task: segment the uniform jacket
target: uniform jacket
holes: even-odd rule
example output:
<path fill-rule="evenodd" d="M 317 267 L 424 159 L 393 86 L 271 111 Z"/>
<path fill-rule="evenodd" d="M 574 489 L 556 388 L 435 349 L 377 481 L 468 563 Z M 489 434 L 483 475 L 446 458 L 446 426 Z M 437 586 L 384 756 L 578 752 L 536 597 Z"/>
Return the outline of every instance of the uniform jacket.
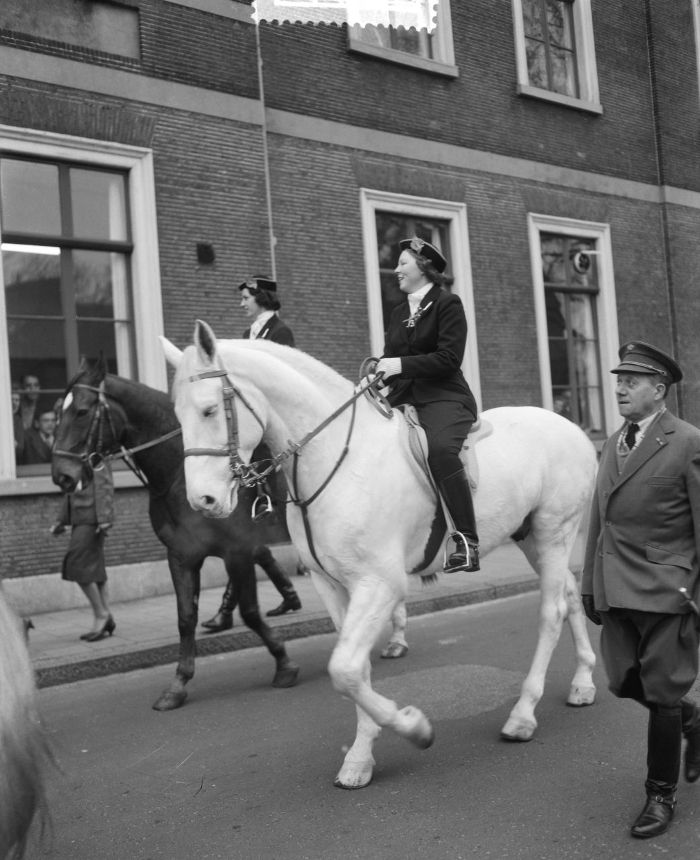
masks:
<path fill-rule="evenodd" d="M 105 524 L 112 524 L 114 520 L 114 492 L 112 476 L 108 466 L 101 470 L 93 472 L 93 478 L 82 485 L 80 490 L 64 495 L 59 513 L 58 522 L 64 525 Z"/>
<path fill-rule="evenodd" d="M 408 299 L 393 310 L 385 336 L 384 358 L 400 357 L 402 361 L 402 374 L 389 380 L 391 389 L 388 399 L 393 406 L 409 402 L 417 405 L 444 400 L 465 401 L 476 417 L 477 407 L 472 393 L 461 371 L 461 365 L 466 347 L 467 323 L 463 307 L 459 297 L 444 290 L 434 285 L 423 298 L 419 306 L 417 323 L 409 328 L 410 309 Z"/>
<path fill-rule="evenodd" d="M 257 339 L 266 339 L 279 344 L 292 347 L 295 346 L 293 333 L 279 317 L 275 315 L 265 323 L 258 336 Z M 250 327 L 243 334 L 244 339 L 250 339 Z"/>
<path fill-rule="evenodd" d="M 32 428 L 26 432 L 24 438 L 24 445 L 22 462 L 26 465 L 51 463 L 52 457 L 52 447 L 45 442 L 36 428 Z"/>
<path fill-rule="evenodd" d="M 700 430 L 666 411 L 650 427 L 637 449 L 630 454 L 621 475 L 618 475 L 616 449 L 619 432 L 608 439 L 603 448 L 591 513 L 582 584 L 582 594 L 593 594 L 596 609 L 606 611 L 613 606 L 661 613 L 686 614 L 689 610 L 677 589 L 684 586 L 696 601 L 700 575 Z"/>

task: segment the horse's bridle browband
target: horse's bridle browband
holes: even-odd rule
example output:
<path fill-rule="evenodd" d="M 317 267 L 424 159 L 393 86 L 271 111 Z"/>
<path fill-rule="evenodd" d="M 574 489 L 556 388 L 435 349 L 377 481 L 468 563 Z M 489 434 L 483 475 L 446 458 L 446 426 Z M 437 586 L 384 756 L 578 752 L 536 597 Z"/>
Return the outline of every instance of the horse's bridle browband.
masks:
<path fill-rule="evenodd" d="M 310 551 L 320 569 L 324 569 L 315 552 L 307 509 L 329 484 L 347 455 L 353 431 L 358 397 L 365 395 L 368 388 L 385 384 L 380 377 L 358 387 L 354 394 L 298 443 L 288 440 L 288 447 L 280 453 L 272 456 L 271 460 L 245 464 L 240 457 L 238 425 L 235 397 L 240 399 L 265 431 L 265 424 L 243 394 L 231 381 L 223 365 L 219 370 L 205 371 L 188 377 L 186 381 L 193 382 L 204 379 L 221 377 L 228 433 L 227 448 L 197 448 L 185 449 L 184 456 L 228 456 L 232 476 L 244 486 L 251 487 L 260 483 L 290 456 L 294 456 L 292 482 L 290 489 L 291 501 L 300 508 Z M 335 465 L 321 486 L 306 500 L 300 498 L 297 487 L 297 469 L 301 449 L 347 409 L 352 406 L 352 414 L 344 447 Z M 269 462 L 269 466 L 260 469 L 261 465 Z"/>
<path fill-rule="evenodd" d="M 97 406 L 89 427 L 85 443 L 85 450 L 80 453 L 55 448 L 53 453 L 57 455 L 78 460 L 97 471 L 103 469 L 106 461 L 111 460 L 123 459 L 145 485 L 149 485 L 132 459 L 132 455 L 175 437 L 183 432 L 180 427 L 153 440 L 128 449 L 122 446 L 120 452 L 108 453 L 103 452 L 103 418 L 106 413 L 113 439 L 116 441 L 117 436 L 108 401 L 105 392 L 104 378 L 97 387 L 86 383 L 75 383 L 71 388 L 81 388 L 98 393 Z"/>

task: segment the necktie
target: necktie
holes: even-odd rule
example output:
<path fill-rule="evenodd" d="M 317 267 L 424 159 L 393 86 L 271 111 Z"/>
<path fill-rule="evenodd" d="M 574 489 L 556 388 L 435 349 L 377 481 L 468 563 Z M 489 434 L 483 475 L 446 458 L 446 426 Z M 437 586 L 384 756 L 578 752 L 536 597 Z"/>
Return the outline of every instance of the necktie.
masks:
<path fill-rule="evenodd" d="M 639 430 L 639 425 L 635 423 L 630 423 L 627 432 L 625 436 L 625 442 L 628 448 L 632 450 L 635 444 L 636 434 Z"/>

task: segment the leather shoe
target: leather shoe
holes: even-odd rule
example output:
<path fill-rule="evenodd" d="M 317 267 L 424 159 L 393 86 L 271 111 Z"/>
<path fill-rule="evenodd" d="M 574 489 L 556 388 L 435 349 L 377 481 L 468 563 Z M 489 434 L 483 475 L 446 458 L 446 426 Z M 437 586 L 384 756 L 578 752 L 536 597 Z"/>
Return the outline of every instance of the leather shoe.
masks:
<path fill-rule="evenodd" d="M 85 637 L 85 641 L 90 642 L 94 642 L 102 640 L 107 635 L 111 636 L 116 628 L 116 624 L 112 616 L 108 615 L 100 630 L 90 633 Z"/>
<path fill-rule="evenodd" d="M 207 621 L 203 622 L 201 626 L 205 629 L 207 633 L 214 633 L 232 629 L 234 625 L 232 612 L 219 612 L 214 617 Z"/>
<path fill-rule="evenodd" d="M 673 818 L 676 802 L 674 794 L 648 792 L 646 805 L 631 829 L 631 835 L 637 838 L 648 838 L 660 835 L 667 831 Z"/>
<path fill-rule="evenodd" d="M 285 597 L 281 604 L 276 608 L 271 610 L 266 613 L 266 617 L 273 617 L 282 615 L 290 611 L 296 611 L 301 609 L 302 607 L 299 597 L 296 594 L 291 597 Z"/>
<path fill-rule="evenodd" d="M 458 536 L 455 540 L 455 550 L 450 555 L 447 562 L 444 567 L 444 573 L 465 572 L 475 572 L 480 570 L 479 553 L 478 545 L 468 544 L 468 551 L 461 539 Z"/>
<path fill-rule="evenodd" d="M 692 729 L 688 731 L 685 735 L 687 742 L 684 761 L 684 771 L 685 779 L 691 783 L 697 781 L 700 776 L 700 716 Z"/>

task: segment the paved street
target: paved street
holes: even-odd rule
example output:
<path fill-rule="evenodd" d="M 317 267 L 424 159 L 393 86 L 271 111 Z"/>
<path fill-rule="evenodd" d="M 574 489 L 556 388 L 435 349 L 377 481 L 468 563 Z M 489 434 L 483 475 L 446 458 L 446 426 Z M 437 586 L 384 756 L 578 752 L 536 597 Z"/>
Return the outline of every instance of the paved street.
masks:
<path fill-rule="evenodd" d="M 333 787 L 333 780 L 354 730 L 354 708 L 332 691 L 325 668 L 335 637 L 319 636 L 289 642 L 290 655 L 303 667 L 297 688 L 272 690 L 268 656 L 258 648 L 207 657 L 199 661 L 195 695 L 176 713 L 151 711 L 152 694 L 170 680 L 171 665 L 43 689 L 39 698 L 60 769 L 51 776 L 50 799 L 54 826 L 43 847 L 31 845 L 31 860 L 124 860 L 252 858 L 263 860 L 384 860 L 481 858 L 543 860 L 645 858 L 661 856 L 693 860 L 700 854 L 700 786 L 680 786 L 677 819 L 667 835 L 644 843 L 630 839 L 627 829 L 643 804 L 645 716 L 638 707 L 612 699 L 598 668 L 599 701 L 590 709 L 570 709 L 564 705 L 573 669 L 572 643 L 566 630 L 556 653 L 538 714 L 539 730 L 529 745 L 500 742 L 498 734 L 514 702 L 534 648 L 538 595 L 525 595 L 410 619 L 410 654 L 401 661 L 375 661 L 375 686 L 385 695 L 423 708 L 433 721 L 437 737 L 433 748 L 422 752 L 387 732 L 377 742 L 375 779 L 367 789 L 350 793 Z"/>

